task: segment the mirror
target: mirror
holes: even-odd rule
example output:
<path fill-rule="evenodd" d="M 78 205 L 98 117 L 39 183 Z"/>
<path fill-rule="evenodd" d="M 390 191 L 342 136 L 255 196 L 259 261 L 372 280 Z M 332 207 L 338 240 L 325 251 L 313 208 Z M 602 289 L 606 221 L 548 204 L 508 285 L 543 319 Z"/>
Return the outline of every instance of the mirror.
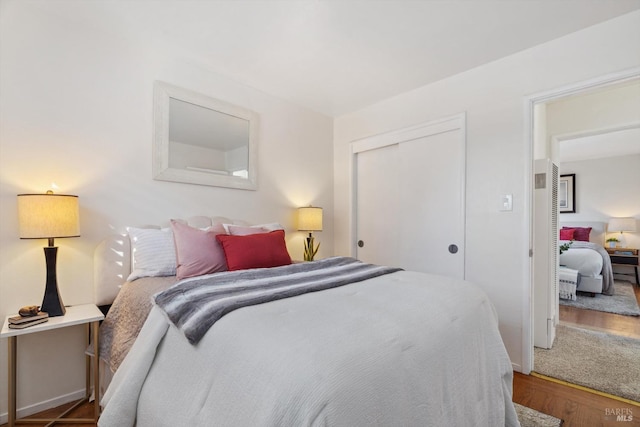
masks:
<path fill-rule="evenodd" d="M 168 181 L 251 190 L 257 190 L 257 151 L 258 117 L 255 112 L 200 94 L 162 82 L 156 82 L 154 88 L 154 120 L 153 175 L 154 179 Z"/>

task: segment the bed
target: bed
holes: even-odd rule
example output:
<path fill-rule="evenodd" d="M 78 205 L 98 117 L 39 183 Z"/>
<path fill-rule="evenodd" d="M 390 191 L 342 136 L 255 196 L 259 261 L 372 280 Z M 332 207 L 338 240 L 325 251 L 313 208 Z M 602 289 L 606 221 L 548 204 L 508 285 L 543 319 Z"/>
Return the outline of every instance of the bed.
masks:
<path fill-rule="evenodd" d="M 570 244 L 569 248 L 559 256 L 559 264 L 565 268 L 560 270 L 562 280 L 569 281 L 574 279 L 570 277 L 574 271 L 578 271 L 576 291 L 586 292 L 593 295 L 597 294 L 614 295 L 613 272 L 609 255 L 603 246 L 605 233 L 603 222 L 573 222 L 561 224 L 559 245 Z M 575 294 L 568 293 L 568 299 L 575 299 Z M 563 292 L 563 297 L 567 298 L 567 293 Z"/>
<path fill-rule="evenodd" d="M 512 367 L 498 330 L 496 312 L 485 294 L 477 286 L 462 280 L 366 264 L 352 258 L 334 257 L 307 263 L 287 263 L 280 258 L 281 249 L 262 244 L 266 239 L 283 240 L 284 231 L 273 225 L 259 226 L 264 232 L 237 236 L 226 226 L 217 238 L 231 270 L 184 276 L 178 267 L 175 275 L 142 276 L 127 281 L 138 267 L 130 261 L 131 242 L 123 236 L 108 239 L 96 249 L 96 292 L 102 304 L 114 301 L 101 328 L 100 360 L 112 378 L 101 400 L 103 409 L 98 426 L 241 426 L 474 425 L 478 426 L 519 425 L 512 401 Z M 282 265 L 253 267 L 246 254 L 256 247 L 273 249 L 272 259 L 279 259 Z M 179 227 L 192 227 L 191 234 L 204 233 L 203 228 L 234 223 L 223 218 L 194 217 Z M 180 234 L 175 234 L 176 258 L 182 261 L 180 245 Z"/>

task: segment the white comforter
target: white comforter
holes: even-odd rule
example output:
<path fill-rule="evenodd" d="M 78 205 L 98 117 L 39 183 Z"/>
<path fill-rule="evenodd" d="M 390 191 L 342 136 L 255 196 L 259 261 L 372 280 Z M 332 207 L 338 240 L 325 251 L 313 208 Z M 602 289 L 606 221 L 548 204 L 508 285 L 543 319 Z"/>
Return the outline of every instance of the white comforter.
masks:
<path fill-rule="evenodd" d="M 603 266 L 603 257 L 595 250 L 588 248 L 571 248 L 559 256 L 560 264 L 579 272 L 581 276 L 590 277 L 595 277 L 601 274 Z"/>
<path fill-rule="evenodd" d="M 137 340 L 117 372 L 102 402 L 104 409 L 98 426 L 351 426 L 519 426 L 512 402 L 512 367 L 498 331 L 495 311 L 485 294 L 469 282 L 438 276 L 403 271 L 345 286 L 236 310 L 219 320 L 196 346 L 192 346 L 157 307 L 153 308 Z"/>
<path fill-rule="evenodd" d="M 559 256 L 559 263 L 571 269 L 578 270 L 581 276 L 592 277 L 602 276 L 602 288 L 601 292 L 606 295 L 614 295 L 614 280 L 611 262 L 609 255 L 605 249 L 600 245 L 592 242 L 574 241 L 565 241 L 561 240 L 559 244 L 572 243 L 569 249 Z"/>

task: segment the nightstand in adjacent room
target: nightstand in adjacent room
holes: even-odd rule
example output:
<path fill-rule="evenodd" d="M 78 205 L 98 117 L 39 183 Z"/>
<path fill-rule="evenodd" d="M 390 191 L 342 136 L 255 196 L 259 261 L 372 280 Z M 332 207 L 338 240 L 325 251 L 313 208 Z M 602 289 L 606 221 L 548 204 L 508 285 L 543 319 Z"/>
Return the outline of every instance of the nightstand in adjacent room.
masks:
<path fill-rule="evenodd" d="M 612 265 L 617 265 L 630 267 L 634 267 L 636 284 L 640 286 L 639 274 L 638 269 L 640 264 L 639 261 L 639 254 L 638 249 L 628 248 L 606 248 L 607 252 L 609 253 Z"/>
<path fill-rule="evenodd" d="M 64 316 L 52 317 L 46 322 L 22 329 L 12 329 L 8 327 L 8 316 L 5 320 L 0 334 L 0 338 L 8 338 L 8 427 L 14 427 L 16 423 L 17 354 L 17 338 L 20 336 L 77 325 L 86 325 L 87 339 L 91 337 L 94 355 L 98 355 L 98 330 L 99 322 L 104 319 L 103 313 L 93 303 L 68 307 Z M 93 371 L 91 367 L 91 356 L 86 356 L 86 397 L 57 418 L 49 419 L 20 419 L 21 423 L 26 422 L 33 423 L 38 421 L 44 423 L 65 422 L 84 422 L 88 423 L 97 422 L 100 412 L 100 406 L 95 404 L 94 418 L 81 419 L 77 418 L 71 419 L 63 417 L 91 396 L 91 377 L 93 373 L 94 389 L 99 391 L 99 364 L 97 358 L 93 357 Z"/>

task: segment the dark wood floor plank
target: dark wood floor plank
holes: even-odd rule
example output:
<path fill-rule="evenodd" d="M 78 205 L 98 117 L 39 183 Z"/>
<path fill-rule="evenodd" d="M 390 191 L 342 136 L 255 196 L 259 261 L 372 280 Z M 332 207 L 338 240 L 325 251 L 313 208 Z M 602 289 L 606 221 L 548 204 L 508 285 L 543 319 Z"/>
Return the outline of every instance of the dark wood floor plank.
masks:
<path fill-rule="evenodd" d="M 629 426 L 640 427 L 640 406 L 622 402 L 592 393 L 532 376 L 515 372 L 514 377 L 514 390 L 513 401 L 539 411 L 564 420 L 563 427 L 570 427 Z M 617 411 L 622 412 L 627 410 L 634 420 L 622 422 L 616 420 L 616 416 L 609 413 Z"/>
<path fill-rule="evenodd" d="M 26 418 L 56 418 L 66 410 L 74 405 L 74 401 L 66 404 L 37 413 Z M 94 414 L 93 409 L 94 407 L 92 402 L 85 402 L 65 417 L 68 418 L 93 418 Z M 56 423 L 54 427 L 95 427 L 96 423 Z M 28 425 L 34 427 L 44 427 L 49 423 L 30 423 L 28 424 L 17 424 L 20 425 Z M 2 424 L 0 427 L 5 427 L 9 424 Z"/>
<path fill-rule="evenodd" d="M 560 320 L 564 322 L 596 329 L 602 330 L 624 336 L 640 339 L 640 317 L 634 316 L 626 316 L 592 310 L 588 310 L 572 307 L 560 305 L 559 309 L 560 313 Z M 640 286 L 633 286 L 637 301 L 640 303 Z"/>

